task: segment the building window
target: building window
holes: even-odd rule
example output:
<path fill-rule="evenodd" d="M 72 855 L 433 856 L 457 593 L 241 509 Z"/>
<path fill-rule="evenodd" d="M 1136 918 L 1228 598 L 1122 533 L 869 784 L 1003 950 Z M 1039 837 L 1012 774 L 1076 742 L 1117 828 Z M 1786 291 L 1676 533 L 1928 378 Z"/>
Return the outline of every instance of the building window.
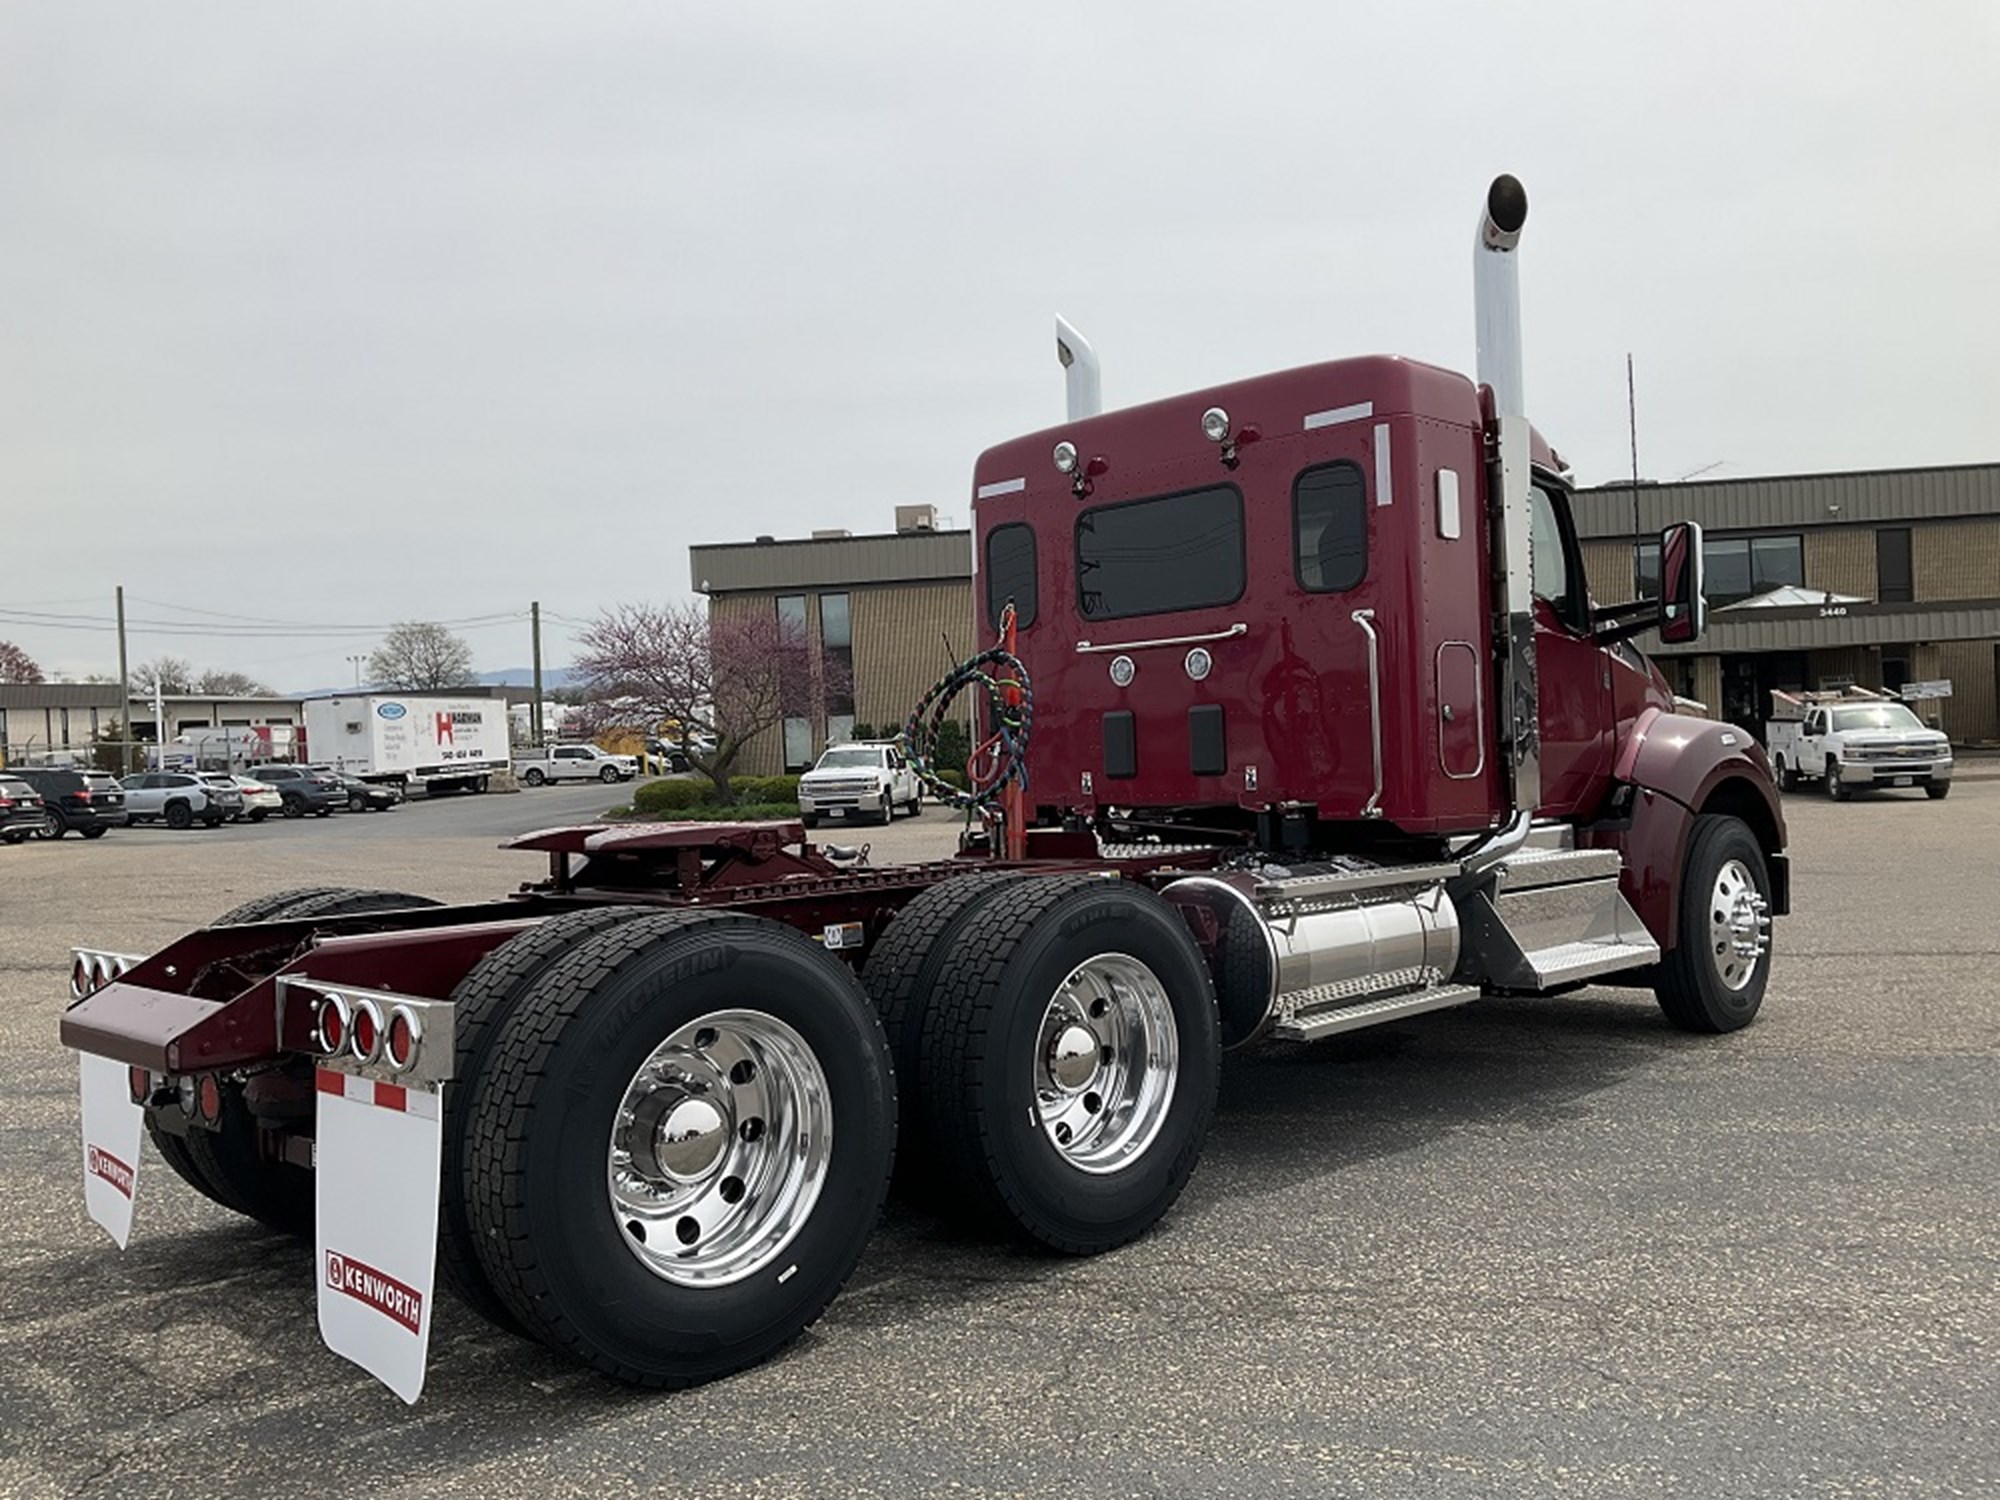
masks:
<path fill-rule="evenodd" d="M 823 680 L 828 744 L 851 738 L 855 707 L 850 595 L 846 593 L 827 593 L 819 595 L 819 609 L 824 668 Z"/>
<path fill-rule="evenodd" d="M 1077 519 L 1075 541 L 1080 613 L 1091 621 L 1191 610 L 1231 603 L 1243 596 L 1245 585 L 1243 495 L 1233 485 L 1215 487 L 1086 510 Z"/>
<path fill-rule="evenodd" d="M 1026 628 L 1033 623 L 1038 612 L 1038 584 L 1036 539 L 1032 528 L 1023 523 L 1009 523 L 995 527 L 988 535 L 986 545 L 985 585 L 990 623 L 995 632 L 1001 628 L 1002 609 L 1010 599 L 1014 603 L 1017 628 Z"/>
<path fill-rule="evenodd" d="M 783 704 L 784 712 L 782 731 L 784 767 L 786 771 L 797 771 L 810 767 L 812 760 L 812 723 L 809 703 L 788 701 Z M 806 595 L 776 595 L 775 608 L 780 627 L 780 645 L 785 648 L 804 647 L 809 641 Z"/>
<path fill-rule="evenodd" d="M 1881 602 L 1914 602 L 1911 535 L 1910 528 L 1883 528 L 1876 531 L 1878 575 L 1877 599 Z"/>
<path fill-rule="evenodd" d="M 1360 467 L 1352 462 L 1339 462 L 1306 470 L 1297 477 L 1293 492 L 1295 571 L 1300 585 L 1308 591 L 1329 592 L 1349 590 L 1364 580 L 1367 569 L 1367 505 L 1365 481 Z"/>
<path fill-rule="evenodd" d="M 1721 607 L 1786 586 L 1804 585 L 1802 537 L 1793 535 L 1704 539 L 1703 552 L 1706 596 L 1710 606 Z M 1657 597 L 1660 589 L 1658 542 L 1646 541 L 1635 545 L 1636 572 L 1640 598 Z"/>

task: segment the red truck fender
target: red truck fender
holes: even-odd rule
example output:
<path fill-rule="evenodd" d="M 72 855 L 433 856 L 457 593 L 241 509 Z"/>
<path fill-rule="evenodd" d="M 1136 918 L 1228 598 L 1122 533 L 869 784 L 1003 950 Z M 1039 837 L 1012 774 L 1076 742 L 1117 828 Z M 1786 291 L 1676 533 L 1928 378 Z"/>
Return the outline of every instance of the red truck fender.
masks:
<path fill-rule="evenodd" d="M 1785 826 L 1770 765 L 1761 746 L 1745 730 L 1730 724 L 1649 709 L 1640 716 L 1619 749 L 1614 771 L 1623 810 L 1587 831 L 1586 843 L 1619 849 L 1625 863 L 1621 889 L 1664 952 L 1675 945 L 1681 871 L 1697 815 L 1718 814 L 1739 817 L 1758 839 L 1770 874 L 1772 915 L 1785 915 L 1789 909 L 1789 867 L 1785 851 Z"/>

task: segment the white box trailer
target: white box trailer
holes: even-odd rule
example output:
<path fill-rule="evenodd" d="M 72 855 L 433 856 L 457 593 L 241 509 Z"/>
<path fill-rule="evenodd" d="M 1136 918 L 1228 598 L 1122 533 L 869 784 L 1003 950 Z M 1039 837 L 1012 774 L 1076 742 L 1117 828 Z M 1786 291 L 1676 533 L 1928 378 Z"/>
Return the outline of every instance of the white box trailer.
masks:
<path fill-rule="evenodd" d="M 485 790 L 488 776 L 508 769 L 510 746 L 506 704 L 498 699 L 424 695 L 357 694 L 307 700 L 304 705 L 307 752 L 313 762 L 371 781 L 423 787 L 428 791 Z"/>

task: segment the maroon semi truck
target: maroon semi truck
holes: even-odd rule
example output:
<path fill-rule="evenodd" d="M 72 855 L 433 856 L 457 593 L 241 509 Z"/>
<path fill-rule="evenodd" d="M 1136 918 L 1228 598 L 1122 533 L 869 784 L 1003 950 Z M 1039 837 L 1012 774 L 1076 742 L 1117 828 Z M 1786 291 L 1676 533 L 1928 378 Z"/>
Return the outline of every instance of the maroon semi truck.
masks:
<path fill-rule="evenodd" d="M 1348 358 L 1101 413 L 1094 354 L 1059 324 L 1071 406 L 1064 424 L 987 450 L 974 473 L 976 596 L 1003 643 L 984 660 L 1002 762 L 955 859 L 880 868 L 813 844 L 798 823 L 594 825 L 548 829 L 511 842 L 546 859 L 543 876 L 489 903 L 443 907 L 407 893 L 312 888 L 256 900 L 147 958 L 78 949 L 61 1039 L 83 1055 L 85 1197 L 122 1246 L 129 1232 L 142 1136 L 186 1183 L 228 1208 L 315 1241 L 318 1314 L 326 1341 L 413 1401 L 421 1386 L 435 1279 L 483 1314 L 636 1384 L 686 1385 L 760 1361 L 812 1323 L 855 1267 L 896 1169 L 929 1197 L 1064 1254 L 1103 1252 L 1142 1233 L 1173 1205 L 1201 1155 L 1225 1050 L 1267 1037 L 1301 1043 L 1502 993 L 1559 993 L 1594 981 L 1651 987 L 1673 1026 L 1721 1034 L 1750 1022 L 1767 986 L 1772 918 L 1788 909 L 1784 823 L 1762 750 L 1731 726 L 1684 715 L 1633 637 L 1693 640 L 1703 625 L 1698 529 L 1664 532 L 1661 598 L 1599 608 L 1585 581 L 1562 463 L 1524 418 L 1515 270 L 1526 195 L 1505 176 L 1492 185 L 1478 228 L 1479 381 L 1403 358 Z"/>

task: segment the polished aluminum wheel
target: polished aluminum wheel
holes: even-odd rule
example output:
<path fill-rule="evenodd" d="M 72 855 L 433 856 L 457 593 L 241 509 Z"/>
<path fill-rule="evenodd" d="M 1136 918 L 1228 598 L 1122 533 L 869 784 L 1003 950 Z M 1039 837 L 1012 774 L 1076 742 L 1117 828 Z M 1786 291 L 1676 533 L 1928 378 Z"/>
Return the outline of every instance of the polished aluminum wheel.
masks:
<path fill-rule="evenodd" d="M 1178 1075 L 1179 1043 L 1171 1001 L 1159 979 L 1145 963 L 1123 954 L 1099 954 L 1075 968 L 1058 987 L 1046 1009 L 1037 1042 L 1035 1083 L 1037 1116 L 1044 1133 L 1068 1163 L 1088 1173 L 1109 1174 L 1139 1158 L 1154 1141 L 1168 1115 Z"/>
<path fill-rule="evenodd" d="M 1719 870 L 1709 904 L 1711 953 L 1718 979 L 1730 991 L 1740 991 L 1749 985 L 1770 945 L 1771 921 L 1768 902 L 1757 888 L 1749 870 L 1741 860 L 1730 859 Z"/>
<path fill-rule="evenodd" d="M 654 1273 L 681 1286 L 720 1286 L 751 1275 L 784 1251 L 811 1214 L 829 1172 L 833 1122 L 827 1078 L 810 1047 L 792 1026 L 762 1011 L 730 1010 L 711 1013 L 678 1028 L 642 1065 L 627 1086 L 611 1131 L 608 1167 L 609 1202 L 628 1248 Z"/>

